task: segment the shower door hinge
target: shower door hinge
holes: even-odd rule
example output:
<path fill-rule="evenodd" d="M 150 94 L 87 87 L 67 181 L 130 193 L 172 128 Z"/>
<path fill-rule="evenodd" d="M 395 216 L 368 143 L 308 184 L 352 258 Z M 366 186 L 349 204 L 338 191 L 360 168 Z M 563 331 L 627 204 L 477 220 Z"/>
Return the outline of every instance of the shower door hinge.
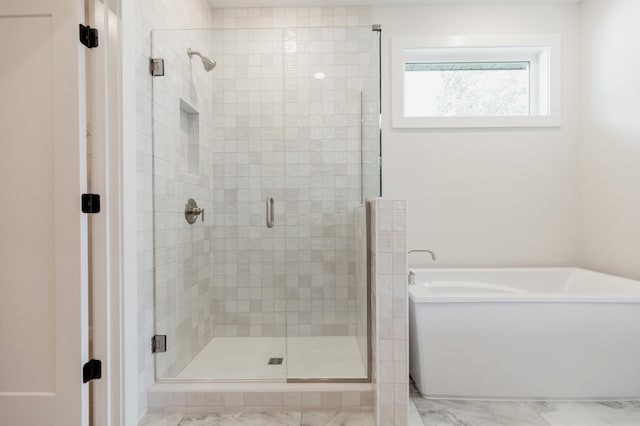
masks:
<path fill-rule="evenodd" d="M 91 214 L 100 213 L 100 194 L 82 194 L 81 199 L 81 207 L 83 213 Z"/>
<path fill-rule="evenodd" d="M 155 77 L 160 76 L 164 76 L 164 59 L 160 58 L 150 58 L 149 69 L 151 75 Z"/>
<path fill-rule="evenodd" d="M 83 384 L 93 380 L 101 379 L 102 375 L 101 362 L 102 361 L 93 359 L 83 365 Z"/>
<path fill-rule="evenodd" d="M 152 353 L 161 353 L 166 352 L 166 335 L 154 335 L 152 339 Z"/>
<path fill-rule="evenodd" d="M 99 42 L 98 41 L 98 30 L 82 24 L 79 24 L 79 36 L 80 42 L 88 48 L 93 48 L 98 47 Z"/>

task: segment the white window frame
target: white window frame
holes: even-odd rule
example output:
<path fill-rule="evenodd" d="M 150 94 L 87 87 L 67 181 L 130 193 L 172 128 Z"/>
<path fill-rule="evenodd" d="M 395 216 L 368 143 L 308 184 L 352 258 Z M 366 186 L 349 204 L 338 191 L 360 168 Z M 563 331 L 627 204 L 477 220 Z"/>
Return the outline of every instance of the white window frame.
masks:
<path fill-rule="evenodd" d="M 405 37 L 392 37 L 392 128 L 490 128 L 513 127 L 561 127 L 561 35 L 453 35 L 451 36 Z M 443 61 L 531 61 L 531 84 L 532 108 L 539 110 L 538 115 L 494 117 L 409 117 L 404 115 L 404 87 L 405 63 L 420 61 L 432 62 Z"/>

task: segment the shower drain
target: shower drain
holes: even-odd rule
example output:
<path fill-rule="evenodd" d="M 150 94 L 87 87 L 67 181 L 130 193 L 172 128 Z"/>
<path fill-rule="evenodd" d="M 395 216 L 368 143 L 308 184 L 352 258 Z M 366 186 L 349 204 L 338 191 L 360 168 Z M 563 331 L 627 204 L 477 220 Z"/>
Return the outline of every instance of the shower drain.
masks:
<path fill-rule="evenodd" d="M 270 358 L 268 362 L 268 365 L 281 365 L 283 361 L 283 358 Z"/>

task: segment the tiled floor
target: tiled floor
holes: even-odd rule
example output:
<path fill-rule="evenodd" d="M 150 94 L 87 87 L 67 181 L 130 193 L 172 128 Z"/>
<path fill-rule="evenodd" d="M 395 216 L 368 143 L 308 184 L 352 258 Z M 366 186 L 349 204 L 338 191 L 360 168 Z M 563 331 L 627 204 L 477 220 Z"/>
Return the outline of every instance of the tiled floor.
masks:
<path fill-rule="evenodd" d="M 636 426 L 640 425 L 640 401 L 584 402 L 568 402 L 518 401 L 509 402 L 495 401 L 471 401 L 429 400 L 422 398 L 418 392 L 412 386 L 411 393 L 412 404 L 418 411 L 412 418 L 410 411 L 410 426 Z"/>
<path fill-rule="evenodd" d="M 412 389 L 408 426 L 636 426 L 640 425 L 640 401 L 610 402 L 522 402 L 518 401 L 508 402 L 434 400 L 424 399 Z M 372 413 L 341 413 L 332 411 L 301 412 L 284 412 L 261 414 L 255 413 L 199 414 L 148 414 L 138 426 L 373 426 L 374 422 Z"/>
<path fill-rule="evenodd" d="M 374 425 L 372 413 L 344 413 L 328 411 L 317 411 L 315 412 L 286 412 L 261 414 L 246 413 L 209 414 L 203 415 L 189 414 L 185 415 L 179 414 L 170 415 L 156 414 L 149 414 L 140 422 L 138 426 L 370 426 Z"/>
<path fill-rule="evenodd" d="M 299 378 L 359 378 L 366 377 L 366 372 L 355 336 L 321 336 L 319 337 L 292 337 L 286 338 L 260 337 L 224 337 L 214 338 L 185 368 L 177 377 L 182 379 L 201 378 L 219 380 L 272 379 Z M 281 365 L 268 365 L 267 360 L 273 357 L 285 359 Z"/>

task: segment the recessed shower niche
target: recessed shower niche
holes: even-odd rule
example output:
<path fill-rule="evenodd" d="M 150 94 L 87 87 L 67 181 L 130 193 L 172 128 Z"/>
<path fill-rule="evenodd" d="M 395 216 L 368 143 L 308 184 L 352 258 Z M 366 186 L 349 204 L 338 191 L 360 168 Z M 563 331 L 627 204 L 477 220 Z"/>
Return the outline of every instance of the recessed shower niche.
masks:
<path fill-rule="evenodd" d="M 180 172 L 193 175 L 199 175 L 200 147 L 200 134 L 199 129 L 200 119 L 199 121 L 200 113 L 182 98 L 180 100 L 180 121 L 179 168 Z"/>

